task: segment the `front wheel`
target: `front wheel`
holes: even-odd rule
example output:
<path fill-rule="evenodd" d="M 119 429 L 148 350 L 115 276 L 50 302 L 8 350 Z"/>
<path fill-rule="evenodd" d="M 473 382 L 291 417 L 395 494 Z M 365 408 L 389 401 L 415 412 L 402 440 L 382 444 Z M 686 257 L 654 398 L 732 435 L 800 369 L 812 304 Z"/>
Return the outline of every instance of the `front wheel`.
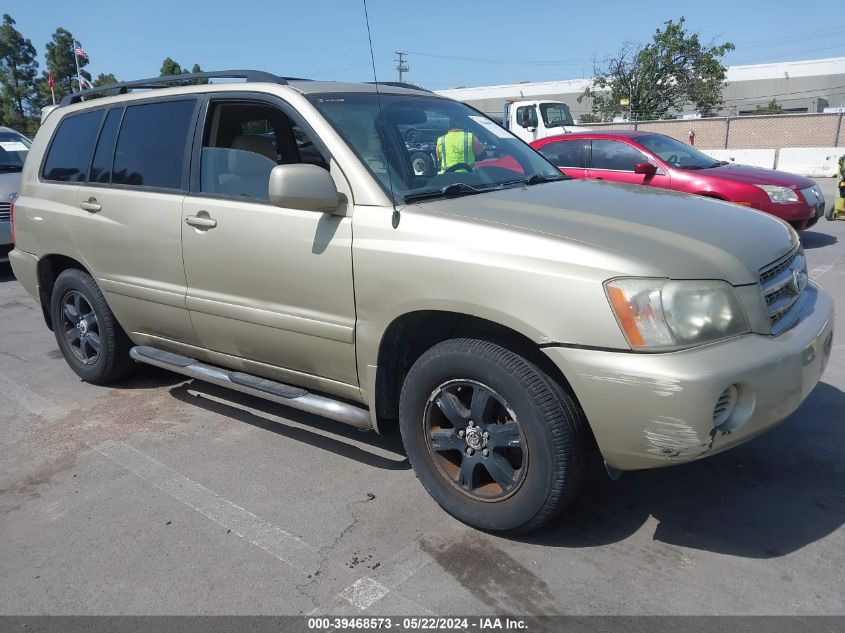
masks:
<path fill-rule="evenodd" d="M 54 333 L 60 349 L 67 363 L 75 373 L 87 382 L 103 385 L 125 378 L 135 367 L 128 353 L 132 343 L 117 321 L 92 277 L 85 272 L 75 269 L 67 269 L 59 275 L 54 285 L 51 298 L 51 314 Z"/>
<path fill-rule="evenodd" d="M 558 514 L 573 498 L 583 478 L 586 447 L 583 435 L 586 423 L 576 402 L 530 361 L 493 343 L 471 339 L 454 339 L 437 344 L 416 361 L 405 380 L 400 401 L 400 428 L 407 455 L 424 487 L 445 510 L 463 522 L 485 530 L 522 533 L 537 529 Z"/>

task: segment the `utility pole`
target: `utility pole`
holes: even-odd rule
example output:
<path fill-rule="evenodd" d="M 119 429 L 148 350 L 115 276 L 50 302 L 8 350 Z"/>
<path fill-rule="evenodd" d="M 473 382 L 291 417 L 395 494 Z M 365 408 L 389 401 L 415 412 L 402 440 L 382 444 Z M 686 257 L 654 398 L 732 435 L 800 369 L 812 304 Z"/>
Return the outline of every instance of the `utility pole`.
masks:
<path fill-rule="evenodd" d="M 394 60 L 397 63 L 396 68 L 398 72 L 398 79 L 400 83 L 403 81 L 403 73 L 408 72 L 409 68 L 406 62 L 405 58 L 407 54 L 406 52 L 395 51 L 398 57 L 398 58 Z"/>

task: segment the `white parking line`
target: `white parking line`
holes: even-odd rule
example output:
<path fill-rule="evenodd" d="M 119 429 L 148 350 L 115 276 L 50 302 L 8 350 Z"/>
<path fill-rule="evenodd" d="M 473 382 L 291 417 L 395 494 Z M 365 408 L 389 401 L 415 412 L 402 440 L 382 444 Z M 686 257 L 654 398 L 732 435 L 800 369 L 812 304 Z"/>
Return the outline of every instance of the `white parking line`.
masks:
<path fill-rule="evenodd" d="M 824 265 L 814 268 L 809 272 L 810 279 L 816 280 L 830 270 L 835 264 Z"/>
<path fill-rule="evenodd" d="M 362 611 L 368 608 L 383 598 L 403 582 L 421 570 L 432 561 L 431 557 L 420 549 L 418 542 L 415 541 L 400 551 L 391 559 L 384 564 L 379 571 L 358 580 L 344 589 L 326 604 L 320 605 L 307 615 L 331 614 L 338 612 L 339 608 L 347 604 L 351 604 Z M 420 612 L 426 611 L 420 606 Z"/>
<path fill-rule="evenodd" d="M 224 498 L 127 444 L 115 442 L 109 442 L 93 448 L 102 455 L 228 530 L 304 574 L 313 574 L 319 567 L 319 558 L 317 550 L 306 542 Z"/>

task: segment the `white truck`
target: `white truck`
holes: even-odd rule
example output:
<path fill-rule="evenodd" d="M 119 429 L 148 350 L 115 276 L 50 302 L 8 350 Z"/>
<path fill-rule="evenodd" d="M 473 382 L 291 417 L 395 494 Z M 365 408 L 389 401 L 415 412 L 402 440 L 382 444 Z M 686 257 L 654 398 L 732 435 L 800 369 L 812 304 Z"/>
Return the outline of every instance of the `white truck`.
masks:
<path fill-rule="evenodd" d="M 545 137 L 574 132 L 590 131 L 588 127 L 575 126 L 569 108 L 565 103 L 545 100 L 519 100 L 505 103 L 504 108 L 502 125 L 527 143 Z"/>

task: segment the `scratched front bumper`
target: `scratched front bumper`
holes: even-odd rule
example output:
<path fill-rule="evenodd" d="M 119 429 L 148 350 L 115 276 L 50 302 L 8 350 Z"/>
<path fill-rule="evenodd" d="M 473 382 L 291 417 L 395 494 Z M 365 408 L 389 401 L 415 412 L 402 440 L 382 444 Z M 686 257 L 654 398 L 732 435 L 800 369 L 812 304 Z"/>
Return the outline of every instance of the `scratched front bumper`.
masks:
<path fill-rule="evenodd" d="M 793 328 L 777 337 L 750 334 L 720 343 L 672 353 L 645 354 L 552 347 L 543 349 L 567 377 L 587 416 L 602 454 L 609 465 L 620 470 L 632 470 L 664 466 L 696 459 L 737 445 L 768 430 L 794 412 L 817 384 L 829 358 L 833 333 L 833 300 L 825 293 L 812 284 L 806 291 L 801 322 Z M 729 385 L 739 385 L 740 401 L 735 420 L 742 423 L 727 432 L 714 428 L 714 408 L 719 397 Z"/>

